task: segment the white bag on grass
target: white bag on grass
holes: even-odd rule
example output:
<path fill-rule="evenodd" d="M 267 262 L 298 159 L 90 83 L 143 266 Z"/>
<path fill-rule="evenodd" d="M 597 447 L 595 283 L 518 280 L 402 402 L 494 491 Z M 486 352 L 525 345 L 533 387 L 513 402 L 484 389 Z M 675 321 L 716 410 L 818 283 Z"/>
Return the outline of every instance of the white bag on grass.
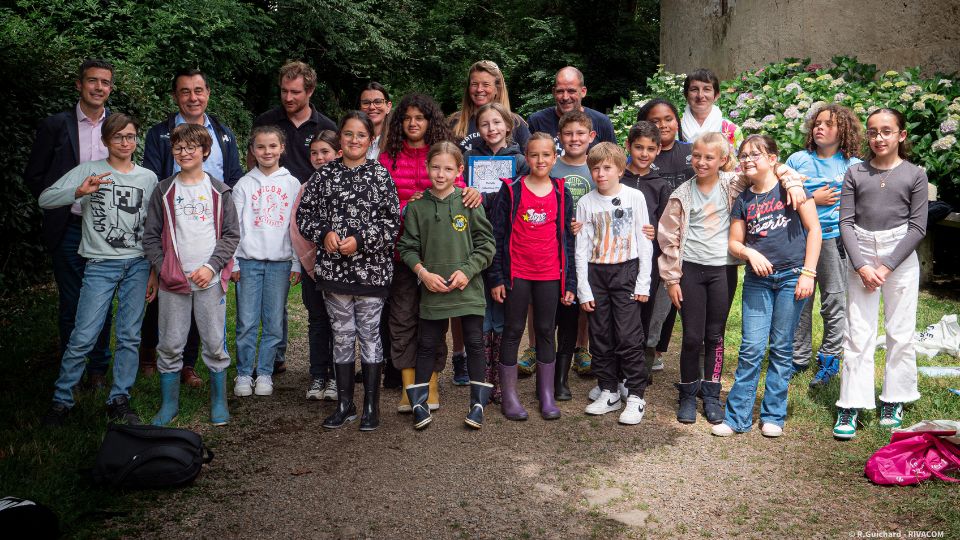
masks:
<path fill-rule="evenodd" d="M 922 356 L 933 357 L 941 353 L 947 354 L 956 357 L 960 356 L 960 325 L 955 314 L 943 316 L 940 321 L 928 326 L 923 331 L 914 333 L 914 343 L 917 355 Z M 877 339 L 877 348 L 885 348 L 885 336 L 880 335 Z"/>

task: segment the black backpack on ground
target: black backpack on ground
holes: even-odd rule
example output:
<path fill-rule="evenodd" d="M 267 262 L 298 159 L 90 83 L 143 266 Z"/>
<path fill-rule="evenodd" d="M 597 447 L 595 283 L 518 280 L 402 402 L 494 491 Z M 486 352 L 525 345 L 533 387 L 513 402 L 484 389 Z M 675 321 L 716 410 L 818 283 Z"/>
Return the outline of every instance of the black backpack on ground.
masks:
<path fill-rule="evenodd" d="M 191 483 L 199 474 L 204 463 L 209 463 L 213 458 L 213 454 L 203 443 L 200 435 L 191 430 L 142 425 L 110 424 L 99 452 L 91 474 L 94 482 L 115 487 L 137 489 L 175 487 Z"/>

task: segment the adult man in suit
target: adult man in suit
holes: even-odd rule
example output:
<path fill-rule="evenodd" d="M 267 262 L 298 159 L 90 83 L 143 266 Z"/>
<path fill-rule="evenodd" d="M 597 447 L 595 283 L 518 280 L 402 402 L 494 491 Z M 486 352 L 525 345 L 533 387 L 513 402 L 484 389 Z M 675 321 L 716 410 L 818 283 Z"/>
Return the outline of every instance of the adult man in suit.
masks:
<path fill-rule="evenodd" d="M 107 150 L 101 140 L 101 126 L 109 112 L 105 106 L 113 87 L 113 65 L 98 59 L 87 59 L 80 66 L 76 87 L 79 93 L 79 100 L 75 107 L 51 116 L 40 122 L 23 178 L 35 197 L 69 171 L 81 163 L 107 158 Z M 58 321 L 61 356 L 72 333 L 86 260 L 78 254 L 81 237 L 81 206 L 77 203 L 70 207 L 43 211 L 42 238 L 53 262 L 53 269 L 59 295 L 59 314 Z M 112 317 L 108 314 L 96 345 L 89 355 L 87 384 L 97 389 L 106 385 L 105 375 L 110 361 L 110 322 Z"/>
<path fill-rule="evenodd" d="M 184 123 L 201 125 L 206 129 L 213 141 L 210 154 L 204 162 L 202 169 L 212 177 L 232 187 L 243 175 L 235 133 L 215 116 L 206 112 L 210 90 L 205 74 L 200 69 L 181 69 L 174 74 L 171 85 L 172 96 L 179 110 L 169 115 L 165 120 L 153 126 L 147 133 L 144 149 L 143 166 L 155 173 L 161 181 L 180 171 L 171 154 L 170 132 L 177 126 Z M 140 363 L 138 371 L 147 377 L 156 372 L 156 348 L 158 341 L 158 306 L 155 302 L 148 305 L 141 328 Z M 200 388 L 202 381 L 195 372 L 195 366 L 198 358 L 200 341 L 196 323 L 192 322 L 183 353 L 183 368 L 181 372 L 181 383 Z"/>

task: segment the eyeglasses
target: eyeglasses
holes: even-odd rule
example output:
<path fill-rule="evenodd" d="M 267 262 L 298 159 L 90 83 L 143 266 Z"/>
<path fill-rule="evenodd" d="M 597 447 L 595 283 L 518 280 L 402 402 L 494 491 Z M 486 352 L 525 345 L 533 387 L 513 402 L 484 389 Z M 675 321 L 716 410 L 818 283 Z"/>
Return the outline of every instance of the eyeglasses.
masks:
<path fill-rule="evenodd" d="M 110 142 L 114 144 L 119 144 L 123 142 L 132 143 L 137 143 L 137 135 L 133 134 L 127 135 L 118 135 L 111 136 Z"/>
<path fill-rule="evenodd" d="M 173 147 L 173 153 L 176 155 L 185 154 L 183 153 L 189 154 L 193 154 L 200 147 L 193 145 L 189 145 L 187 146 L 181 146 Z"/>
<path fill-rule="evenodd" d="M 360 100 L 361 107 L 369 107 L 373 106 L 377 107 L 381 107 L 385 105 L 387 101 L 381 98 L 371 99 L 373 100 L 368 99 Z"/>
<path fill-rule="evenodd" d="M 746 153 L 742 153 L 738 155 L 738 159 L 742 162 L 746 162 L 748 161 L 752 162 L 756 162 L 766 155 L 762 152 L 758 152 L 754 152 Z"/>
<path fill-rule="evenodd" d="M 874 129 L 868 129 L 865 133 L 869 141 L 870 140 L 875 139 L 879 134 L 883 139 L 887 139 L 894 135 L 898 135 L 902 130 L 893 130 L 888 128 L 880 130 Z"/>
<path fill-rule="evenodd" d="M 617 207 L 614 213 L 614 217 L 618 219 L 622 218 L 624 215 L 624 210 L 620 207 L 622 203 L 621 199 L 619 197 L 615 197 L 611 202 L 616 207 Z"/>

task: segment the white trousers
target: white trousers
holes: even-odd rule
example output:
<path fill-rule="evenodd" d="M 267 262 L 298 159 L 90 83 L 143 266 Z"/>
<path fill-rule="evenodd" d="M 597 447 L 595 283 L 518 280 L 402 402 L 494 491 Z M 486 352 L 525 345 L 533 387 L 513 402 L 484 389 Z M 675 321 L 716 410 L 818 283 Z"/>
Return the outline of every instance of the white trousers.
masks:
<path fill-rule="evenodd" d="M 863 286 L 861 279 L 851 265 L 848 272 L 847 333 L 844 339 L 844 352 L 839 400 L 835 404 L 841 408 L 875 409 L 875 351 L 881 295 L 884 303 L 884 323 L 886 338 L 886 360 L 880 400 L 888 403 L 911 402 L 920 398 L 917 385 L 916 353 L 912 341 L 915 329 L 919 284 L 919 262 L 915 251 L 889 274 L 882 287 L 872 292 Z M 906 233 L 907 225 L 884 231 L 869 231 L 855 227 L 860 251 L 869 265 L 879 269 L 881 259 L 890 254 Z"/>

